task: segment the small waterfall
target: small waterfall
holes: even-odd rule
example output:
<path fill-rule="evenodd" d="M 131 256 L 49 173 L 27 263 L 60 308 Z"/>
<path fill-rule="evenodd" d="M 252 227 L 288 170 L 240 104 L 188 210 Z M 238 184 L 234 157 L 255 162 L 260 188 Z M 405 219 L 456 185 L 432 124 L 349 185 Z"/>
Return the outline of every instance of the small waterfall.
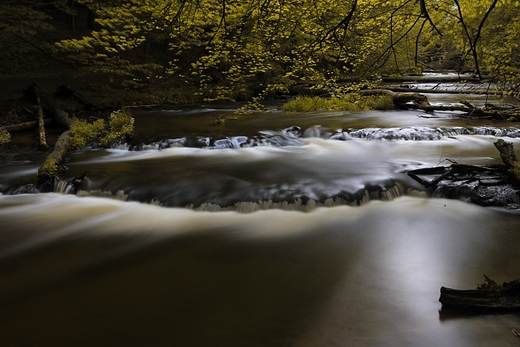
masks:
<path fill-rule="evenodd" d="M 238 202 L 231 206 L 221 206 L 217 204 L 205 203 L 197 207 L 191 204 L 185 207 L 196 211 L 215 212 L 233 211 L 241 213 L 250 213 L 262 210 L 271 210 L 275 209 L 289 211 L 310 212 L 318 208 L 329 208 L 339 206 L 361 206 L 373 200 L 386 201 L 391 201 L 402 196 L 427 197 L 426 192 L 404 187 L 398 182 L 394 186 L 387 188 L 379 188 L 381 189 L 369 188 L 365 189 L 357 194 L 332 197 L 320 202 L 313 199 L 310 199 L 305 202 L 301 199 L 291 202 L 286 201 L 276 202 L 271 200 L 254 202 Z"/>
<path fill-rule="evenodd" d="M 62 194 L 69 194 L 73 193 L 74 188 L 73 185 L 68 182 L 64 180 L 57 180 L 56 184 L 55 182 L 54 192 Z"/>
<path fill-rule="evenodd" d="M 76 195 L 82 197 L 88 197 L 86 196 L 95 197 L 99 197 L 110 198 L 122 201 L 128 201 L 128 196 L 123 190 L 119 190 L 114 193 L 110 191 L 95 190 L 87 191 L 83 190 L 79 190 Z M 160 203 L 153 199 L 150 203 L 154 205 L 160 205 Z"/>
<path fill-rule="evenodd" d="M 516 138 L 520 137 L 520 129 L 512 127 L 506 128 L 484 127 L 477 127 L 473 128 L 473 134 L 484 135 L 491 135 L 497 137 L 505 137 Z"/>
<path fill-rule="evenodd" d="M 184 208 L 196 211 L 215 212 L 235 211 L 241 213 L 250 213 L 262 210 L 277 210 L 292 211 L 309 212 L 322 207 L 329 208 L 339 206 L 361 206 L 373 200 L 384 201 L 392 201 L 397 198 L 404 196 L 421 197 L 427 197 L 429 193 L 411 188 L 405 188 L 401 183 L 397 182 L 392 187 L 369 187 L 355 194 L 346 194 L 329 198 L 321 202 L 314 199 L 308 199 L 304 200 L 299 198 L 292 202 L 286 201 L 282 201 L 264 200 L 255 202 L 251 201 L 246 201 L 238 202 L 230 206 L 222 206 L 218 204 L 210 203 L 203 203 L 197 206 L 190 204 Z M 119 190 L 114 193 L 110 191 L 96 190 L 87 191 L 85 190 L 80 190 L 75 194 L 80 197 L 94 197 L 109 198 L 122 201 L 129 201 L 129 197 L 123 190 Z M 71 194 L 72 190 L 71 186 L 64 183 L 59 186 L 64 188 L 56 193 Z M 164 206 L 162 201 L 155 199 L 149 201 L 143 202 L 151 205 Z"/>
<path fill-rule="evenodd" d="M 355 138 L 361 138 L 372 141 L 381 141 L 385 140 L 390 141 L 400 140 L 411 141 L 436 141 L 441 140 L 447 137 L 451 137 L 459 135 L 467 135 L 472 134 L 472 131 L 466 128 L 461 127 L 447 128 L 415 127 L 408 127 L 404 128 L 367 128 L 356 130 L 352 130 L 349 134 L 350 137 Z"/>
<path fill-rule="evenodd" d="M 355 138 L 364 139 L 370 141 L 437 141 L 461 135 L 488 135 L 499 137 L 520 138 L 520 129 L 514 127 L 504 128 L 499 128 L 488 126 L 483 126 L 470 128 L 462 127 L 414 127 L 382 128 L 338 129 L 333 131 L 320 126 L 312 126 L 304 131 L 298 126 L 292 126 L 279 131 L 268 130 L 260 131 L 258 136 L 236 136 L 214 139 L 207 137 L 200 137 L 168 139 L 148 144 L 131 145 L 126 143 L 120 143 L 112 145 L 113 149 L 133 151 L 160 150 L 178 147 L 184 147 L 210 149 L 234 149 L 267 146 L 281 147 L 288 146 L 301 146 L 305 144 L 302 139 L 307 138 L 316 138 L 345 141 Z"/>

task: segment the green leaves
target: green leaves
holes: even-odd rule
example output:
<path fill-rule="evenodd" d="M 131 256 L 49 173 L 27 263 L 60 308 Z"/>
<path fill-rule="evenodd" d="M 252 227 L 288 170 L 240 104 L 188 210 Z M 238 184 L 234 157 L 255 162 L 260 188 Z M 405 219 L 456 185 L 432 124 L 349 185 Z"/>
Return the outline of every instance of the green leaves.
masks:
<path fill-rule="evenodd" d="M 126 89 L 142 89 L 154 83 L 167 81 L 178 88 L 195 84 L 201 100 L 234 100 L 283 93 L 291 84 L 301 80 L 324 81 L 376 77 L 386 74 L 418 73 L 425 68 L 455 67 L 475 69 L 478 61 L 481 70 L 510 81 L 520 66 L 518 51 L 520 39 L 520 9 L 515 0 L 458 0 L 455 7 L 452 0 L 393 0 L 389 1 L 369 0 L 334 1 L 329 0 L 105 0 L 76 0 L 75 4 L 87 6 L 94 12 L 95 26 L 84 37 L 72 37 L 58 41 L 55 46 L 64 57 L 89 73 L 96 72 Z M 27 38 L 52 29 L 50 16 L 33 0 L 27 0 L 22 3 L 12 2 L 0 6 L 0 31 Z M 53 6 L 70 15 L 76 14 L 74 6 L 69 7 L 66 0 L 52 0 Z"/>
<path fill-rule="evenodd" d="M 80 149 L 91 143 L 96 142 L 105 147 L 114 142 L 123 140 L 132 135 L 134 128 L 134 119 L 128 111 L 123 110 L 112 112 L 109 117 L 108 129 L 104 120 L 100 119 L 92 123 L 90 123 L 85 120 L 74 118 L 74 123 L 70 131 L 70 145 L 72 150 Z"/>

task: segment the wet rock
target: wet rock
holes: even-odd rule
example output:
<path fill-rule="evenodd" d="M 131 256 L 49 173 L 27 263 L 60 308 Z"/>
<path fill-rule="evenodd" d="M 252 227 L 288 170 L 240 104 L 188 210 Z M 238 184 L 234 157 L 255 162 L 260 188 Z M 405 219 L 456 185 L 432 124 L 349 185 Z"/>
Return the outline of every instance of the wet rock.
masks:
<path fill-rule="evenodd" d="M 483 167 L 467 165 L 454 164 L 449 167 L 438 167 L 414 170 L 408 172 L 408 175 L 424 186 L 430 189 L 433 197 L 464 200 L 482 206 L 499 207 L 510 209 L 520 209 L 520 191 L 510 184 L 504 179 L 505 171 L 505 167 L 500 165 L 492 167 Z"/>
<path fill-rule="evenodd" d="M 292 126 L 282 130 L 282 134 L 283 133 L 287 135 L 291 135 L 295 137 L 300 137 L 301 135 L 301 128 L 298 126 Z"/>
<path fill-rule="evenodd" d="M 24 194 L 36 194 L 41 192 L 36 188 L 37 187 L 33 184 L 28 184 L 16 188 L 10 191 L 9 194 L 13 195 Z"/>
<path fill-rule="evenodd" d="M 518 191 L 514 189 L 511 185 L 505 184 L 500 185 L 490 186 L 479 185 L 472 195 L 472 202 L 484 206 L 492 206 L 505 207 L 511 209 L 518 209 L 520 206 L 520 196 Z"/>

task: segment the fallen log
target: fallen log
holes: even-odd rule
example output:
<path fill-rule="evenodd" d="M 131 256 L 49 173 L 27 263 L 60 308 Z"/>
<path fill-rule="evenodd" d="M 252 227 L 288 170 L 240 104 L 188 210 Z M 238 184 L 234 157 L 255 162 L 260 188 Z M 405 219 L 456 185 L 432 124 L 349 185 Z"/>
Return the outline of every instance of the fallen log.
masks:
<path fill-rule="evenodd" d="M 397 109 L 407 110 L 411 109 L 424 111 L 430 113 L 442 111 L 455 112 L 459 112 L 468 117 L 477 117 L 481 119 L 498 119 L 512 121 L 520 121 L 520 109 L 511 105 L 508 107 L 499 107 L 491 105 L 486 105 L 483 107 L 476 107 L 466 101 L 460 101 L 461 105 L 431 105 L 428 100 L 427 96 L 422 94 L 422 92 L 415 89 L 406 88 L 398 89 L 381 86 L 377 89 L 355 91 L 362 95 L 391 95 L 394 103 Z"/>
<path fill-rule="evenodd" d="M 38 121 L 39 144 L 39 146 L 40 150 L 44 150 L 48 148 L 46 136 L 45 126 L 44 119 L 43 111 L 41 105 L 40 98 L 38 94 L 36 94 L 37 103 Z"/>
<path fill-rule="evenodd" d="M 38 127 L 38 121 L 29 121 L 31 122 L 26 122 L 17 124 L 7 125 L 3 126 L 4 129 L 10 133 L 17 132 L 25 131 L 35 129 Z M 45 126 L 46 125 L 53 121 L 50 119 L 44 119 Z"/>
<path fill-rule="evenodd" d="M 383 88 L 379 88 L 377 89 L 368 89 L 356 91 L 358 94 L 366 96 L 383 95 L 388 95 L 394 97 L 396 94 L 391 90 Z"/>
<path fill-rule="evenodd" d="M 433 105 L 429 104 L 427 97 L 421 94 L 417 94 L 395 94 L 394 99 L 394 103 L 398 109 L 406 110 L 407 109 L 422 110 L 429 113 L 438 112 L 440 111 L 459 112 L 466 117 L 474 117 L 482 119 L 494 119 L 507 120 L 512 122 L 520 120 L 520 109 L 515 107 L 505 108 L 493 107 L 489 105 L 482 107 L 470 107 L 467 102 L 461 101 L 461 105 Z"/>
<path fill-rule="evenodd" d="M 520 109 L 514 107 L 504 108 L 495 107 L 488 105 L 482 108 L 476 107 L 466 101 L 460 101 L 461 105 L 431 105 L 428 100 L 427 96 L 420 93 L 415 93 L 413 89 L 407 90 L 407 93 L 397 93 L 383 87 L 378 89 L 364 90 L 355 92 L 364 95 L 388 95 L 392 96 L 393 102 L 397 109 L 407 110 L 411 109 L 420 110 L 430 113 L 441 111 L 458 112 L 470 117 L 498 119 L 507 119 L 510 121 L 516 121 L 520 120 Z"/>
<path fill-rule="evenodd" d="M 419 105 L 411 103 L 400 104 L 399 109 L 419 109 L 428 112 L 443 111 L 458 112 L 462 113 L 467 117 L 475 117 L 483 119 L 499 119 L 513 121 L 518 121 L 520 118 L 520 110 L 516 108 L 502 109 L 498 109 L 480 108 L 476 107 L 472 108 L 466 106 L 450 105 Z"/>
<path fill-rule="evenodd" d="M 69 117 L 68 113 L 60 109 L 56 109 L 54 113 L 54 117 L 57 122 L 67 130 L 71 130 L 70 129 L 73 123 L 72 119 Z"/>
<path fill-rule="evenodd" d="M 355 93 L 366 96 L 381 95 L 387 95 L 391 96 L 394 104 L 398 109 L 406 109 L 413 105 L 413 107 L 419 108 L 431 106 L 430 105 L 427 97 L 421 94 L 417 93 L 407 93 L 403 94 L 399 93 L 395 93 L 387 89 L 381 88 L 379 89 L 371 89 L 356 91 Z"/>
<path fill-rule="evenodd" d="M 417 93 L 410 94 L 393 94 L 393 101 L 398 109 L 417 108 L 422 109 L 426 108 L 431 107 L 427 97 L 421 94 Z"/>
<path fill-rule="evenodd" d="M 56 143 L 52 152 L 48 155 L 46 159 L 42 165 L 38 170 L 37 179 L 38 185 L 38 189 L 43 192 L 52 191 L 54 187 L 54 183 L 56 180 L 58 168 L 62 161 L 65 154 L 69 151 L 70 147 L 70 131 L 66 131 L 60 135 Z"/>
<path fill-rule="evenodd" d="M 491 91 L 470 89 L 462 90 L 453 90 L 437 89 L 411 88 L 407 86 L 394 86 L 391 85 L 387 86 L 380 86 L 377 88 L 389 90 L 398 93 L 406 93 L 437 94 L 459 94 L 463 95 L 467 94 L 482 95 L 484 94 L 489 95 L 503 95 L 502 92 Z"/>
<path fill-rule="evenodd" d="M 387 76 L 380 78 L 385 82 L 419 82 L 423 83 L 430 82 L 459 82 L 464 81 L 471 82 L 482 83 L 482 81 L 475 77 L 456 75 L 434 75 L 430 76 L 426 75 L 408 76 L 403 76 L 395 77 Z"/>
<path fill-rule="evenodd" d="M 72 120 L 69 116 L 68 113 L 60 109 L 57 109 L 53 103 L 42 95 L 39 85 L 34 81 L 24 92 L 25 98 L 32 102 L 37 103 L 37 110 L 38 116 L 40 113 L 40 108 L 43 114 L 44 113 L 51 117 L 59 124 L 67 130 L 69 130 L 72 125 Z M 89 103 L 85 99 L 83 102 L 87 103 L 88 107 L 92 106 L 94 105 Z M 83 98 L 79 94 L 78 98 Z M 30 110 L 26 109 L 26 111 L 31 112 Z M 70 90 L 74 92 L 71 88 Z"/>
<path fill-rule="evenodd" d="M 520 280 L 516 280 L 499 285 L 494 281 L 484 275 L 486 281 L 483 285 L 478 285 L 476 290 L 460 290 L 442 286 L 440 289 L 440 295 L 439 300 L 442 304 L 443 308 L 457 309 L 477 314 L 492 313 L 505 313 L 520 310 Z"/>

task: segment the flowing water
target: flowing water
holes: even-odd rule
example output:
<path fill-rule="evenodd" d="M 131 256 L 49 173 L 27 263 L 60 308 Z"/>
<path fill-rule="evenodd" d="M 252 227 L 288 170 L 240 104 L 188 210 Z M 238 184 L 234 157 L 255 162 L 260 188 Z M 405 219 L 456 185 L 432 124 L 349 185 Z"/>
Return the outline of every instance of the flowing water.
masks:
<path fill-rule="evenodd" d="M 438 300 L 440 286 L 473 289 L 488 276 L 500 283 L 520 278 L 520 218 L 518 210 L 476 206 L 461 200 L 434 198 L 406 174 L 407 170 L 449 164 L 448 160 L 477 165 L 501 163 L 493 143 L 500 137 L 520 148 L 520 130 L 511 123 L 454 118 L 451 113 L 427 114 L 417 111 L 284 113 L 278 106 L 267 112 L 235 116 L 235 104 L 135 111 L 136 125 L 135 143 L 110 149 L 87 149 L 68 154 L 63 180 L 56 184 L 56 193 L 34 194 L 11 194 L 31 190 L 18 184 L 35 174 L 39 160 L 12 160 L 0 166 L 0 274 L 0 337 L 4 346 L 517 346 L 519 342 L 510 329 L 520 328 L 520 318 L 517 314 L 466 316 L 443 310 Z M 69 182 L 86 172 L 86 177 L 75 196 Z M 452 95 L 437 95 L 438 102 L 451 102 Z M 214 118 L 224 116 L 225 124 L 216 125 Z"/>

